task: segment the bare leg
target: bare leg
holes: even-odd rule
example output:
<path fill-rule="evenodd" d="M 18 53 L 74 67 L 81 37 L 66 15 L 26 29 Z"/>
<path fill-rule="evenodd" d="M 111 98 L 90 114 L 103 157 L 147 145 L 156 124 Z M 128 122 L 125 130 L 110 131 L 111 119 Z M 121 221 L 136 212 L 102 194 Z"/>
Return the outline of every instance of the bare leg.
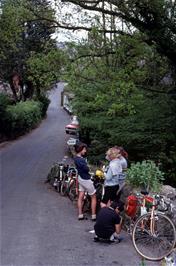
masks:
<path fill-rule="evenodd" d="M 77 201 L 78 209 L 78 214 L 81 215 L 83 214 L 83 210 L 82 209 L 83 205 L 83 201 L 85 192 L 81 191 L 79 191 L 78 202 Z"/>
<path fill-rule="evenodd" d="M 96 194 L 93 194 L 91 197 L 91 207 L 92 215 L 96 215 L 96 206 L 97 202 L 96 198 Z"/>

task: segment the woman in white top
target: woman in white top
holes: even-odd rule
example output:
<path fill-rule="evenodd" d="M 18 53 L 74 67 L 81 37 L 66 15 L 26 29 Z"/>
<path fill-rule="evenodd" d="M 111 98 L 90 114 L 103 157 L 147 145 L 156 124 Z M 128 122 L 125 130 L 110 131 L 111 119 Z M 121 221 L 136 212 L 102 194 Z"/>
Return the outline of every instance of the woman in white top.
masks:
<path fill-rule="evenodd" d="M 115 146 L 115 147 L 118 151 L 120 154 L 119 160 L 120 160 L 122 168 L 122 172 L 119 176 L 119 185 L 120 187 L 124 186 L 125 182 L 126 175 L 126 171 L 128 166 L 127 160 L 128 156 L 128 154 L 124 149 L 124 148 L 119 146 Z"/>
<path fill-rule="evenodd" d="M 121 155 L 120 152 L 120 150 L 114 147 L 109 149 L 108 150 L 106 153 L 106 158 L 109 162 L 110 160 L 108 167 L 106 168 L 105 175 L 105 182 L 104 184 L 105 188 L 105 192 L 101 203 L 101 207 L 109 206 L 109 204 L 113 201 L 117 200 L 117 192 L 119 188 L 119 176 L 122 172 L 122 165 L 120 159 L 119 159 Z"/>

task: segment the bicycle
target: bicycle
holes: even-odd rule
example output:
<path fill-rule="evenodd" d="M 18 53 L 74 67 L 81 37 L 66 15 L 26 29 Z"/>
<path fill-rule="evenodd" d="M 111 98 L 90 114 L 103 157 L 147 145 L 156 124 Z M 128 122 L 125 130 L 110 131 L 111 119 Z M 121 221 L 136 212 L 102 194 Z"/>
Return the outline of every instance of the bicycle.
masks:
<path fill-rule="evenodd" d="M 58 193 L 59 191 L 60 193 L 61 182 L 63 178 L 64 174 L 67 170 L 66 170 L 68 166 L 67 167 L 64 163 L 54 162 L 52 166 L 49 173 L 48 174 L 47 178 L 46 183 L 50 183 L 50 185 L 52 185 Z"/>
<path fill-rule="evenodd" d="M 61 186 L 61 195 L 63 196 L 67 195 L 71 201 L 72 201 L 76 200 L 78 193 L 78 183 L 77 179 L 78 177 L 78 173 L 75 167 L 74 166 L 70 166 L 68 169 L 68 170 L 62 181 Z"/>
<path fill-rule="evenodd" d="M 172 252 L 176 243 L 176 232 L 175 227 L 171 219 L 163 213 L 158 211 L 157 207 L 159 204 L 159 198 L 155 196 L 153 197 L 148 196 L 148 193 L 143 192 L 141 197 L 137 196 L 138 205 L 137 206 L 136 213 L 140 208 L 141 212 L 140 215 L 135 221 L 135 215 L 132 219 L 132 223 L 129 225 L 133 227 L 130 231 L 132 234 L 132 241 L 135 248 L 138 253 L 144 258 L 155 261 L 161 260 Z"/>
<path fill-rule="evenodd" d="M 58 166 L 57 175 L 55 176 L 53 185 L 56 191 L 60 193 L 61 191 L 61 185 L 64 178 L 66 171 L 67 173 L 68 165 L 67 166 L 62 163 L 58 163 L 57 166 Z"/>
<path fill-rule="evenodd" d="M 97 201 L 96 212 L 98 212 L 100 208 L 100 204 L 103 196 L 104 194 L 104 177 L 102 176 L 100 176 L 95 173 L 96 174 L 92 173 L 91 174 L 91 179 L 94 185 L 96 192 L 96 197 Z M 83 206 L 83 210 L 84 212 L 88 212 L 91 211 L 91 199 L 90 195 L 86 192 L 84 197 Z"/>

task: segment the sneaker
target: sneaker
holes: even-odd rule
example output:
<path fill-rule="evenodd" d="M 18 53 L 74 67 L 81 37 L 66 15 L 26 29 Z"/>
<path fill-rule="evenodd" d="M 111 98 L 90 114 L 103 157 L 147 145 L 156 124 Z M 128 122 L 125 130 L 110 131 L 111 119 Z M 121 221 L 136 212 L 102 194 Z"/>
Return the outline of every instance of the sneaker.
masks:
<path fill-rule="evenodd" d="M 93 214 L 91 219 L 94 223 L 96 220 L 96 213 L 94 216 Z"/>
<path fill-rule="evenodd" d="M 116 244 L 120 243 L 120 240 L 119 239 L 115 239 L 113 240 L 109 240 L 109 243 L 112 244 Z"/>
<path fill-rule="evenodd" d="M 83 215 L 78 215 L 78 220 L 87 220 L 87 217 Z"/>
<path fill-rule="evenodd" d="M 89 233 L 94 234 L 95 234 L 95 230 L 90 230 Z"/>
<path fill-rule="evenodd" d="M 84 220 L 84 218 L 85 218 L 83 214 L 79 214 L 81 215 L 78 215 L 78 220 Z"/>
<path fill-rule="evenodd" d="M 79 222 L 80 221 L 85 219 L 85 217 L 78 217 Z"/>
<path fill-rule="evenodd" d="M 99 242 L 100 240 L 98 236 L 95 236 L 94 238 L 94 242 Z"/>

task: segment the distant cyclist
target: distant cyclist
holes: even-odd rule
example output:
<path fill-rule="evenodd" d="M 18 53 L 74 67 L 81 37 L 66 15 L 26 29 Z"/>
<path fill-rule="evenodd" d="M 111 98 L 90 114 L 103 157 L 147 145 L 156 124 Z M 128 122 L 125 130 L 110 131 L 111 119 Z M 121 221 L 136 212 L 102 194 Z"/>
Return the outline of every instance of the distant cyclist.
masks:
<path fill-rule="evenodd" d="M 75 146 L 76 155 L 74 158 L 74 162 L 78 172 L 79 193 L 78 198 L 78 220 L 82 220 L 85 218 L 83 212 L 83 203 L 85 192 L 88 192 L 91 198 L 91 205 L 92 217 L 92 221 L 95 221 L 96 219 L 96 191 L 92 181 L 91 178 L 89 171 L 89 167 L 88 166 L 85 157 L 84 159 L 86 152 L 87 154 L 87 145 L 83 143 L 81 143 Z"/>

